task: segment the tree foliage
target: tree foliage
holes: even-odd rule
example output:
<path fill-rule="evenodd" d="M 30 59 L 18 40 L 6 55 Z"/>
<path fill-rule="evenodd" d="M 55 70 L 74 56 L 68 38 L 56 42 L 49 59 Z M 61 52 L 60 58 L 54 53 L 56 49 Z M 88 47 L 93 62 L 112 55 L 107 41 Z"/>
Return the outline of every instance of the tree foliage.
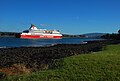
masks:
<path fill-rule="evenodd" d="M 111 33 L 113 34 L 107 34 L 100 37 L 107 39 L 120 40 L 120 34 L 119 34 Z"/>
<path fill-rule="evenodd" d="M 118 31 L 118 34 L 120 34 L 120 28 Z"/>

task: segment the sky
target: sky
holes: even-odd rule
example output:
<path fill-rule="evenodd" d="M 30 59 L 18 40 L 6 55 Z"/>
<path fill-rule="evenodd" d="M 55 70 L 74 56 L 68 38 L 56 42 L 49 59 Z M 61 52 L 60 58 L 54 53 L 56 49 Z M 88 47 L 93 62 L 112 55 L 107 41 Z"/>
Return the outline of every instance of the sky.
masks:
<path fill-rule="evenodd" d="M 0 31 L 15 32 L 21 32 L 24 30 L 29 28 L 31 24 L 32 24 L 36 25 L 40 30 L 40 28 L 51 29 L 56 29 L 61 31 L 61 33 L 68 34 L 76 34 L 95 33 L 116 33 L 120 28 L 120 0 L 0 0 Z"/>

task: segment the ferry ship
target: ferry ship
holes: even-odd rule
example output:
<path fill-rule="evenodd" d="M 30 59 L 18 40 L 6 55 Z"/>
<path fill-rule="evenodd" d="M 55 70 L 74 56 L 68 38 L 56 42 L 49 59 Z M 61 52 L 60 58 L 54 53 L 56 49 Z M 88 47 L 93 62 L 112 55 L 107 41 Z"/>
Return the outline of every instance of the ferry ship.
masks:
<path fill-rule="evenodd" d="M 58 31 L 60 30 L 52 30 L 42 29 L 38 29 L 35 25 L 31 24 L 31 26 L 28 30 L 24 30 L 20 35 L 20 38 L 24 38 L 35 39 L 33 38 L 38 39 L 57 39 L 62 38 L 62 34 Z"/>

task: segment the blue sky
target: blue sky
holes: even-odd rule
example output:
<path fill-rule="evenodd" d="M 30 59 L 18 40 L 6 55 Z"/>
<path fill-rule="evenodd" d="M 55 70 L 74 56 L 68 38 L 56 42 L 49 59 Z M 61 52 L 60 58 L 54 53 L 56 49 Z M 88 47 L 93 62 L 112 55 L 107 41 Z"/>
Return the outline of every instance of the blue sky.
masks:
<path fill-rule="evenodd" d="M 107 33 L 113 33 L 117 32 L 118 29 L 120 29 L 120 0 L 0 0 L 0 31 L 14 31 L 19 32 L 29 28 L 29 27 L 31 23 L 36 25 L 39 28 L 53 29 L 57 29 L 61 31 L 62 33 L 71 34 L 77 34 L 92 33 L 96 32 Z M 46 26 L 41 26 L 39 25 L 43 24 Z"/>

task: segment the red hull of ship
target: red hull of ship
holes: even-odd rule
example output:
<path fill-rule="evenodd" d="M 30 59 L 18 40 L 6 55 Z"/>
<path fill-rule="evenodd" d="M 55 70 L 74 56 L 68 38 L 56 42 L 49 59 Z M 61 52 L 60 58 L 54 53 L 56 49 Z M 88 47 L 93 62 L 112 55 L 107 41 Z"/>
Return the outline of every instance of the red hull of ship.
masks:
<path fill-rule="evenodd" d="M 53 38 L 58 39 L 62 37 L 60 36 L 55 36 L 43 35 L 45 36 L 39 35 L 21 35 L 20 38 L 24 38 L 33 39 L 55 39 Z"/>

